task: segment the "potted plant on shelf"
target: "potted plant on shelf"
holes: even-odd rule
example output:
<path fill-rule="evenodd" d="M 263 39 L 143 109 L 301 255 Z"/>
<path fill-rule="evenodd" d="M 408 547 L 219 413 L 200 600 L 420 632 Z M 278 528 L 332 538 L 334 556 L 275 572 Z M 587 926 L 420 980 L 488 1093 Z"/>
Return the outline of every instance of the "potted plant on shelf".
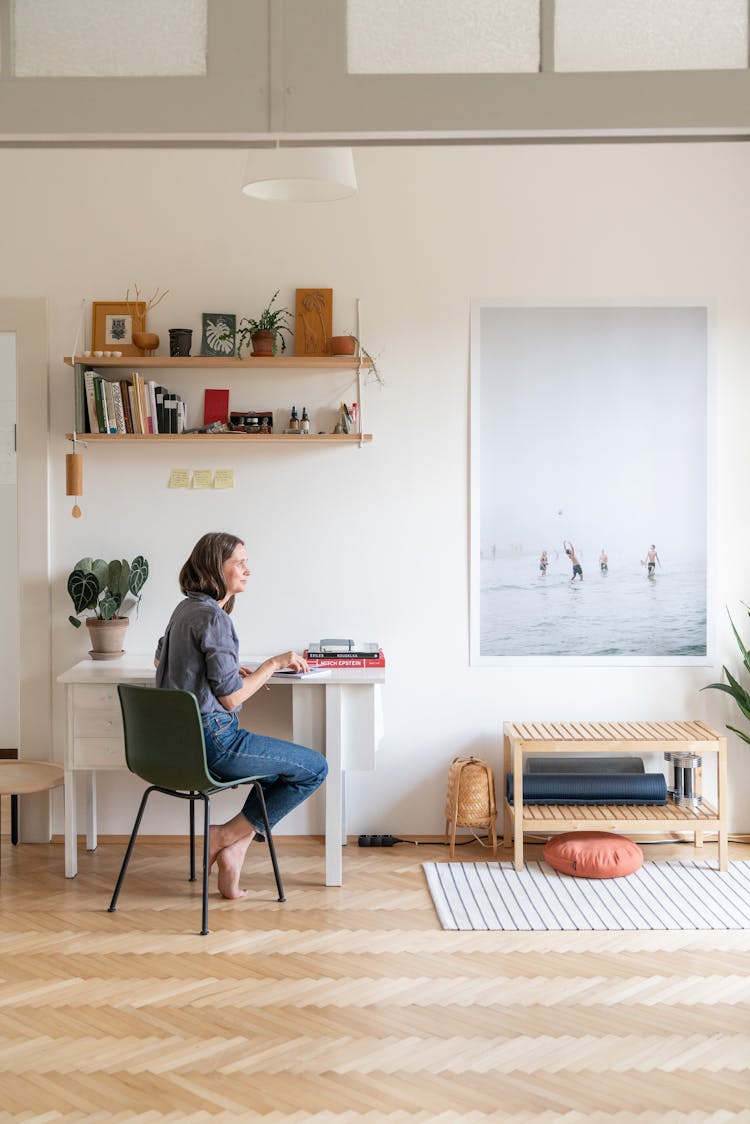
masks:
<path fill-rule="evenodd" d="M 280 340 L 282 351 L 286 349 L 284 333 L 291 336 L 291 329 L 286 320 L 293 321 L 291 313 L 285 308 L 272 308 L 278 295 L 278 289 L 258 318 L 242 318 L 237 332 L 238 348 L 237 356 L 241 358 L 242 348 L 252 343 L 252 356 L 274 356 L 277 350 L 277 340 Z"/>
<path fill-rule="evenodd" d="M 124 635 L 130 621 L 124 610 L 140 604 L 141 591 L 149 575 L 149 564 L 140 554 L 129 563 L 125 559 L 106 562 L 102 559 L 82 558 L 68 576 L 67 588 L 74 605 L 75 615 L 69 615 L 69 622 L 78 629 L 82 625 L 77 616 L 86 610 L 93 610 L 93 615 L 85 619 L 92 646 L 90 654 L 93 659 L 103 660 L 119 658 L 123 650 Z M 129 594 L 133 597 L 133 601 L 125 601 Z"/>
<path fill-rule="evenodd" d="M 345 334 L 331 337 L 331 353 L 335 356 L 355 356 L 359 347 L 359 353 L 369 361 L 371 371 L 378 382 L 382 382 L 380 374 L 375 360 L 367 350 L 361 343 L 357 336 L 352 333 Z"/>
<path fill-rule="evenodd" d="M 723 671 L 728 683 L 712 683 L 701 689 L 715 689 L 729 694 L 734 700 L 741 714 L 746 720 L 750 720 L 750 693 L 729 671 L 725 665 Z M 745 670 L 750 672 L 750 653 L 745 646 L 739 633 L 730 615 L 730 623 L 741 654 Z M 727 724 L 727 728 L 738 735 L 745 742 L 750 745 L 750 735 L 734 726 Z M 747 609 L 750 616 L 750 608 Z"/>

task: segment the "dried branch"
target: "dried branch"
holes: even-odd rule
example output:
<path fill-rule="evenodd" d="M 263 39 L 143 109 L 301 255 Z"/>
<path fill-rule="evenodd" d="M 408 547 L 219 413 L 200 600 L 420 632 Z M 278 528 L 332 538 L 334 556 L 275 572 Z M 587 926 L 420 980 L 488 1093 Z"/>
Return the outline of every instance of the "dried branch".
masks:
<path fill-rule="evenodd" d="M 137 283 L 134 283 L 134 297 L 132 302 L 130 298 L 130 287 L 126 292 L 125 302 L 130 316 L 132 317 L 134 322 L 139 321 L 145 322 L 145 316 L 159 304 L 170 291 L 165 289 L 162 293 L 158 285 L 152 296 L 145 303 L 145 308 L 142 314 L 137 306 L 142 302 L 142 294 Z"/>

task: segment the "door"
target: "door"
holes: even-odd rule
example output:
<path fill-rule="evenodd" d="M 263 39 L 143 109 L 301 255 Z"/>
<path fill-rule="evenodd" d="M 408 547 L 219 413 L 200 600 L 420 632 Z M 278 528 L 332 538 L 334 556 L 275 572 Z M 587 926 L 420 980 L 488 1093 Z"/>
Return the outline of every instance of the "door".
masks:
<path fill-rule="evenodd" d="M 4 537 L 7 547 L 0 552 L 0 618 L 3 622 L 4 643 L 0 647 L 0 749 L 11 748 L 18 750 L 20 736 L 19 675 L 19 588 L 18 557 L 15 545 L 18 540 L 17 510 L 16 429 L 16 337 L 14 332 L 0 332 L 0 525 L 4 530 Z"/>

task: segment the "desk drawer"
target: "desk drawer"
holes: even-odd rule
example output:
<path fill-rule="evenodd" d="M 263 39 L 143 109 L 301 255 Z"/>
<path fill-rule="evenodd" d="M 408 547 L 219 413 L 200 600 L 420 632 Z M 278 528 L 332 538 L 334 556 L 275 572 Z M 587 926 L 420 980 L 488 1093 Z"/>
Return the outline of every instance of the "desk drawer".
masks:
<path fill-rule="evenodd" d="M 126 768 L 123 738 L 117 737 L 96 737 L 82 738 L 78 737 L 73 740 L 73 767 L 89 769 L 117 769 Z"/>
<path fill-rule="evenodd" d="M 85 709 L 103 707 L 120 711 L 119 697 L 117 691 L 117 684 L 102 684 L 75 684 L 72 688 L 72 704 L 74 709 Z M 153 687 L 155 682 L 144 680 L 134 680 L 132 685 Z"/>
<path fill-rule="evenodd" d="M 87 738 L 112 737 L 123 738 L 122 718 L 119 709 L 100 708 L 102 709 L 76 709 L 73 716 L 73 732 L 75 738 Z"/>
<path fill-rule="evenodd" d="M 72 687 L 72 700 L 74 708 L 97 708 L 102 707 L 119 710 L 119 699 L 116 684 L 99 684 L 83 685 L 77 684 Z"/>

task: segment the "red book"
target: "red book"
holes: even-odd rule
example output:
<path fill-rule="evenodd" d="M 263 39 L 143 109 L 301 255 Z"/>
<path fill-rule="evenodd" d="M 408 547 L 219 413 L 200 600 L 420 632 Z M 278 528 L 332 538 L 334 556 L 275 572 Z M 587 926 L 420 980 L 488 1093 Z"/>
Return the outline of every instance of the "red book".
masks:
<path fill-rule="evenodd" d="M 210 389 L 206 388 L 204 392 L 204 425 L 209 425 L 215 422 L 227 424 L 229 415 L 229 389 Z"/>

